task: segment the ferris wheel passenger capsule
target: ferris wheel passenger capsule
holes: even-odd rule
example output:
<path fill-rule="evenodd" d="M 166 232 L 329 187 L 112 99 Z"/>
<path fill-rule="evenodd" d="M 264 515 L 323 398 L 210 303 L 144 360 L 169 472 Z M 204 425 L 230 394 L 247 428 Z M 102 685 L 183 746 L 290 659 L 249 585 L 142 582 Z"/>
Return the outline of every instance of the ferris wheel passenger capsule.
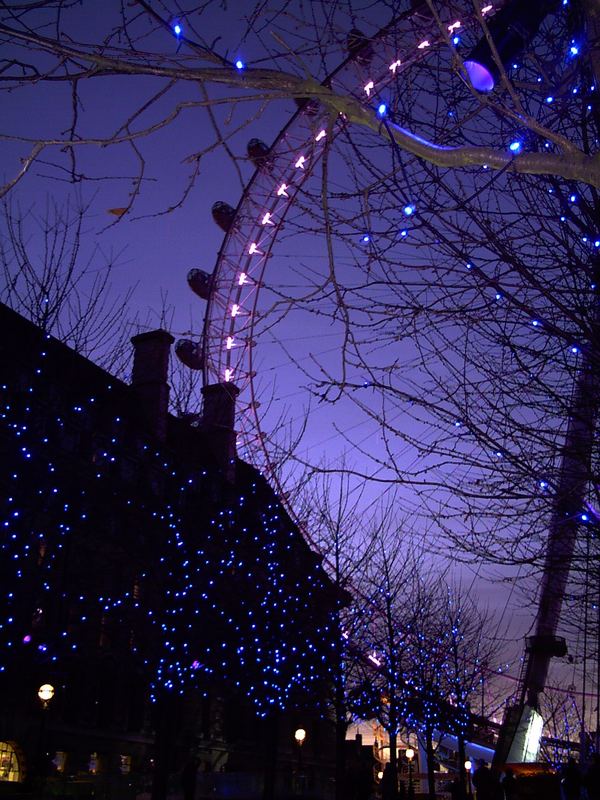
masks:
<path fill-rule="evenodd" d="M 227 233 L 232 227 L 235 217 L 235 209 L 227 203 L 223 201 L 218 201 L 213 204 L 211 211 L 213 219 L 220 228 Z"/>
<path fill-rule="evenodd" d="M 187 367 L 194 370 L 199 370 L 203 369 L 204 361 L 201 344 L 188 339 L 179 339 L 175 344 L 175 352 L 179 360 Z"/>
<path fill-rule="evenodd" d="M 188 272 L 187 279 L 187 283 L 194 293 L 202 299 L 207 300 L 209 299 L 212 287 L 212 275 L 198 268 L 193 268 Z"/>
<path fill-rule="evenodd" d="M 347 38 L 346 46 L 349 56 L 355 60 L 359 64 L 363 66 L 368 66 L 373 58 L 373 49 L 369 38 L 361 31 L 357 28 L 352 28 L 349 32 Z"/>
<path fill-rule="evenodd" d="M 257 169 L 268 168 L 272 162 L 270 156 L 269 158 L 270 149 L 266 143 L 257 138 L 253 138 L 248 141 L 247 149 L 248 156 Z"/>
<path fill-rule="evenodd" d="M 319 108 L 319 104 L 317 100 L 309 98 L 296 97 L 294 99 L 296 104 L 299 109 L 304 111 L 308 116 L 315 116 L 318 112 Z"/>

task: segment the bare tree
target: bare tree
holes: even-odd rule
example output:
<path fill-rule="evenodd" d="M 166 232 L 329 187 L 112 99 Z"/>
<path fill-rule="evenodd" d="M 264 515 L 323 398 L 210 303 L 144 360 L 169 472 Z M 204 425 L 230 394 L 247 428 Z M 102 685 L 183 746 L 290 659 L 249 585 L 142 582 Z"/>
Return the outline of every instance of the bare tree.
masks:
<path fill-rule="evenodd" d="M 323 243 L 323 268 L 307 272 L 303 289 L 293 294 L 282 279 L 270 308 L 283 316 L 290 307 L 338 327 L 339 359 L 301 364 L 306 387 L 322 405 L 349 402 L 379 433 L 356 446 L 355 478 L 415 489 L 422 518 L 432 518 L 456 555 L 537 570 L 544 560 L 557 579 L 553 607 L 564 590 L 576 534 L 598 498 L 598 479 L 591 446 L 597 426 L 599 236 L 598 77 L 598 11 L 591 0 L 552 10 L 515 61 L 503 61 L 493 23 L 481 12 L 461 32 L 461 48 L 449 29 L 452 11 L 472 20 L 471 4 L 387 4 L 381 20 L 358 4 L 313 4 L 311 15 L 301 17 L 294 2 L 272 11 L 258 3 L 233 44 L 210 40 L 209 5 L 161 4 L 160 13 L 145 1 L 125 8 L 86 44 L 68 2 L 25 5 L 5 2 L 0 30 L 8 49 L 1 80 L 14 95 L 50 85 L 73 102 L 66 134 L 29 129 L 5 134 L 18 153 L 4 191 L 28 179 L 35 165 L 49 158 L 52 172 L 81 183 L 91 177 L 80 153 L 89 148 L 128 148 L 136 167 L 127 204 L 118 210 L 120 220 L 140 201 L 153 152 L 146 144 L 189 117 L 194 132 L 205 119 L 213 137 L 187 154 L 187 173 L 167 211 L 185 202 L 214 148 L 231 155 L 242 180 L 247 158 L 236 157 L 239 130 L 261 119 L 270 104 L 294 98 L 316 102 L 328 133 L 338 124 L 337 137 L 328 137 L 321 172 L 302 189 L 297 227 Z M 100 82 L 126 80 L 133 87 L 111 131 L 90 135 L 82 112 Z M 386 83 L 368 80 L 369 50 L 382 40 L 390 52 L 403 43 L 402 30 L 423 31 L 424 23 L 444 46 L 416 45 Z M 490 95 L 479 92 L 467 77 L 463 56 L 483 38 L 489 44 L 498 87 Z M 364 84 L 350 87 L 330 74 L 352 45 L 347 35 L 356 24 L 366 29 L 354 52 Z M 247 66 L 234 52 L 245 34 L 256 59 Z M 559 547 L 545 548 L 548 528 L 558 534 Z M 272 332 L 271 316 L 261 331 Z M 389 38 L 375 36 L 385 26 Z"/>
<path fill-rule="evenodd" d="M 410 547 L 406 537 L 399 537 L 396 529 L 393 536 L 389 530 L 381 537 L 363 578 L 361 589 L 369 601 L 362 619 L 359 641 L 368 649 L 364 672 L 363 688 L 365 713 L 370 711 L 386 732 L 389 740 L 389 764 L 397 787 L 398 771 L 398 738 L 410 715 L 410 702 L 418 687 L 412 687 L 406 677 L 410 675 L 411 657 L 407 643 L 411 629 L 420 610 L 416 601 L 418 592 L 412 591 L 420 585 L 419 560 L 414 549 Z"/>
<path fill-rule="evenodd" d="M 60 206 L 49 199 L 43 216 L 38 216 L 33 209 L 24 210 L 5 201 L 2 207 L 2 232 L 0 236 L 0 265 L 2 272 L 1 301 L 28 318 L 43 331 L 63 341 L 78 352 L 95 361 L 115 375 L 123 374 L 128 360 L 130 311 L 129 306 L 133 293 L 131 288 L 121 295 L 113 293 L 111 282 L 116 260 L 105 255 L 97 245 L 87 246 L 85 222 L 90 207 L 80 204 L 74 207 L 68 204 Z"/>
<path fill-rule="evenodd" d="M 147 165 L 142 142 L 190 113 L 203 112 L 215 133 L 214 143 L 191 153 L 188 160 L 193 166 L 188 186 L 196 181 L 200 160 L 215 147 L 228 147 L 229 135 L 223 133 L 217 105 L 267 104 L 286 98 L 315 98 L 331 117 L 342 114 L 350 127 L 373 132 L 387 147 L 399 149 L 443 168 L 464 169 L 476 166 L 527 174 L 544 174 L 600 186 L 600 167 L 598 159 L 546 118 L 538 103 L 546 86 L 525 86 L 511 77 L 498 49 L 492 49 L 490 69 L 498 73 L 500 97 L 487 97 L 473 87 L 459 50 L 454 46 L 445 4 L 428 3 L 412 4 L 412 13 L 427 17 L 431 39 L 445 43 L 447 70 L 464 80 L 473 114 L 482 110 L 554 143 L 551 151 L 525 152 L 517 155 L 489 138 L 484 130 L 473 140 L 467 125 L 461 141 L 448 142 L 441 133 L 425 135 L 416 115 L 383 125 L 375 110 L 366 108 L 362 99 L 325 79 L 355 20 L 368 27 L 368 37 L 379 17 L 357 4 L 314 4 L 309 15 L 303 15 L 300 7 L 290 1 L 271 10 L 262 2 L 249 9 L 242 29 L 233 26 L 235 40 L 221 41 L 223 30 L 232 29 L 230 16 L 213 19 L 211 4 L 165 2 L 156 8 L 145 0 L 139 0 L 133 7 L 123 4 L 95 30 L 81 33 L 75 5 L 67 0 L 44 0 L 34 4 L 3 2 L 0 31 L 5 47 L 1 78 L 7 90 L 43 87 L 46 83 L 70 93 L 72 113 L 61 133 L 44 131 L 44 126 L 25 132 L 5 131 L 3 139 L 18 143 L 22 161 L 4 185 L 4 193 L 21 180 L 42 157 L 54 160 L 61 151 L 65 156 L 53 162 L 78 182 L 89 177 L 78 155 L 87 147 L 127 147 L 140 165 L 130 207 L 139 195 Z M 151 87 L 147 96 L 133 98 L 110 133 L 99 127 L 88 133 L 83 122 L 89 86 L 118 76 Z M 594 3 L 588 0 L 580 4 L 589 43 L 597 41 L 598 16 Z M 381 27 L 411 15 L 406 3 L 389 2 L 381 16 Z M 248 69 L 234 54 L 239 41 L 250 40 L 258 56 Z M 490 35 L 493 25 L 477 10 L 475 39 Z M 458 3 L 450 9 L 460 18 L 474 15 L 469 3 Z M 598 56 L 594 45 L 590 45 L 590 65 L 596 71 Z M 526 102 L 531 95 L 539 108 Z M 355 36 L 351 48 L 360 49 Z"/>
<path fill-rule="evenodd" d="M 361 634 L 364 630 L 360 620 L 367 611 L 369 599 L 361 592 L 361 577 L 368 568 L 383 523 L 376 513 L 370 518 L 358 513 L 361 503 L 360 494 L 353 492 L 347 477 L 317 474 L 305 477 L 295 504 L 312 543 L 322 555 L 324 567 L 336 591 L 336 609 L 339 628 L 335 651 L 331 654 L 330 671 L 332 682 L 332 695 L 331 702 L 336 739 L 336 799 L 350 798 L 357 789 L 350 784 L 346 766 L 346 734 L 360 703 L 360 680 L 363 664 L 369 658 Z"/>

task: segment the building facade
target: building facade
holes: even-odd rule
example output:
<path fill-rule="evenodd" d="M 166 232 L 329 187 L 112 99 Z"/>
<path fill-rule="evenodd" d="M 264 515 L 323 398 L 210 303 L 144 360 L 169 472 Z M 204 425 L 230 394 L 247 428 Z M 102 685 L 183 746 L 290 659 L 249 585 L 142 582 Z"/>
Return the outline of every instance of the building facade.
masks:
<path fill-rule="evenodd" d="M 337 634 L 335 593 L 322 567 L 264 478 L 235 455 L 234 410 L 236 388 L 226 384 L 206 388 L 202 421 L 195 424 L 169 416 L 167 374 L 171 337 L 162 330 L 135 337 L 132 385 L 123 384 L 6 308 L 1 306 L 0 513 L 0 796 L 31 788 L 49 795 L 119 798 L 179 796 L 249 798 L 295 795 L 326 797 L 331 793 L 333 735 L 328 704 L 328 662 Z M 52 696 L 46 700 L 37 693 L 42 685 L 52 686 Z M 293 734 L 299 727 L 307 732 L 302 745 Z"/>

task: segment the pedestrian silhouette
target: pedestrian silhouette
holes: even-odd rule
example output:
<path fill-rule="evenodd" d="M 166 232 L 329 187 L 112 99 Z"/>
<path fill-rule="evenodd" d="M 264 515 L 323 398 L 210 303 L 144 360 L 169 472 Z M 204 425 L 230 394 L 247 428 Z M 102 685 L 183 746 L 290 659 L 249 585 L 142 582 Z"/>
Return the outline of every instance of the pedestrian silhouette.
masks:
<path fill-rule="evenodd" d="M 585 775 L 584 783 L 588 796 L 588 800 L 600 800 L 600 755 L 596 753 L 592 756 L 592 760 Z"/>
<path fill-rule="evenodd" d="M 390 763 L 388 761 L 385 765 L 381 782 L 381 792 L 382 800 L 396 800 L 397 794 L 397 781 L 395 773 Z"/>
<path fill-rule="evenodd" d="M 194 800 L 195 796 L 198 765 L 198 758 L 191 758 L 185 765 L 182 771 L 181 779 L 181 783 L 183 794 L 183 800 Z"/>
<path fill-rule="evenodd" d="M 492 774 L 485 761 L 482 759 L 478 761 L 479 766 L 473 774 L 473 785 L 476 791 L 476 796 L 477 800 L 495 800 L 495 783 Z"/>
<path fill-rule="evenodd" d="M 517 790 L 516 786 L 517 782 L 513 771 L 509 768 L 507 768 L 501 782 L 504 800 L 516 800 L 517 796 Z"/>
<path fill-rule="evenodd" d="M 561 781 L 561 786 L 564 800 L 579 800 L 581 791 L 582 782 L 580 769 L 575 759 L 569 758 L 567 764 L 563 767 Z"/>

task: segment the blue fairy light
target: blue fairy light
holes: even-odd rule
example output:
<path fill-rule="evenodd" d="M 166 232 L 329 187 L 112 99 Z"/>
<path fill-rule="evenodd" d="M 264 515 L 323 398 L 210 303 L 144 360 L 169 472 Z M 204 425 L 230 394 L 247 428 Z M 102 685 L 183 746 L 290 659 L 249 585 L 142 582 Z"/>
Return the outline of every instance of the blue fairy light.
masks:
<path fill-rule="evenodd" d="M 415 206 L 411 204 L 408 204 L 404 207 L 403 212 L 405 216 L 410 216 L 414 214 L 415 212 Z"/>
<path fill-rule="evenodd" d="M 551 96 L 547 96 L 545 100 L 546 103 L 550 104 L 554 102 L 554 97 L 550 95 Z"/>
<path fill-rule="evenodd" d="M 381 103 L 378 107 L 377 111 L 378 115 L 382 117 L 386 115 L 387 109 L 387 107 L 385 103 Z"/>
<path fill-rule="evenodd" d="M 403 238 L 407 237 L 408 233 L 408 230 L 404 229 L 400 231 L 400 236 Z"/>
<path fill-rule="evenodd" d="M 364 234 L 362 237 L 361 241 L 364 243 L 369 243 L 371 238 L 369 234 Z"/>
<path fill-rule="evenodd" d="M 235 63 L 236 70 L 237 69 L 241 71 L 245 68 L 245 64 L 244 63 L 241 59 L 237 59 Z"/>
<path fill-rule="evenodd" d="M 180 24 L 176 22 L 173 26 L 173 30 L 174 34 L 178 37 L 180 36 L 182 32 L 182 28 Z"/>
<path fill-rule="evenodd" d="M 454 45 L 458 45 L 460 42 L 460 37 L 458 36 L 454 36 L 452 41 Z"/>
<path fill-rule="evenodd" d="M 569 198 L 569 200 L 571 203 L 575 203 L 577 200 L 577 195 L 575 194 L 571 194 Z"/>
<path fill-rule="evenodd" d="M 523 144 L 519 141 L 514 141 L 509 145 L 509 149 L 514 153 L 518 153 L 521 149 Z"/>
<path fill-rule="evenodd" d="M 579 47 L 574 42 L 570 47 L 569 51 L 571 56 L 573 57 L 579 54 Z"/>

